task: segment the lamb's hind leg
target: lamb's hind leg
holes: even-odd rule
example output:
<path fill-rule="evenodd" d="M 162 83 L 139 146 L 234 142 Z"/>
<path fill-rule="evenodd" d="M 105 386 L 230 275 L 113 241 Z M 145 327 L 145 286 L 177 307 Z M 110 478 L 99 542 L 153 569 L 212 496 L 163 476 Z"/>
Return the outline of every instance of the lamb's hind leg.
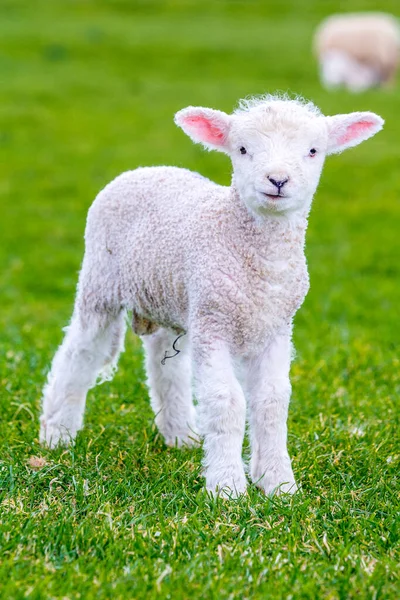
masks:
<path fill-rule="evenodd" d="M 155 421 L 167 444 L 180 446 L 184 445 L 191 446 L 197 443 L 195 411 L 192 399 L 191 378 L 191 361 L 189 343 L 186 334 L 177 342 L 176 347 L 181 352 L 164 360 L 166 350 L 170 356 L 174 354 L 172 347 L 177 337 L 177 333 L 160 328 L 154 334 L 142 336 L 142 340 L 145 350 L 147 379 L 152 407 L 155 414 Z"/>
<path fill-rule="evenodd" d="M 124 336 L 126 327 L 124 310 L 113 315 L 93 311 L 87 312 L 76 309 L 63 341 L 54 358 L 43 396 L 43 410 L 41 418 L 40 441 L 54 448 L 58 443 L 67 444 L 74 440 L 77 432 L 82 426 L 87 391 L 96 384 L 97 380 L 106 380 L 111 378 L 124 342 Z"/>

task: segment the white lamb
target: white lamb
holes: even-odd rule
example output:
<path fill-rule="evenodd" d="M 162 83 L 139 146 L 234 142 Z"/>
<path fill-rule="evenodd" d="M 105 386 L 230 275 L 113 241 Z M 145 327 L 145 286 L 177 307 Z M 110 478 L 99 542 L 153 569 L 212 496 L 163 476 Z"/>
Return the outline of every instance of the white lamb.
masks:
<path fill-rule="evenodd" d="M 374 86 L 387 85 L 393 83 L 400 60 L 400 30 L 398 21 L 392 15 L 381 13 L 356 13 L 334 15 L 323 21 L 315 34 L 314 47 L 319 59 L 321 80 L 327 88 L 343 86 L 354 92 L 360 92 Z"/>
<path fill-rule="evenodd" d="M 157 425 L 168 445 L 190 445 L 196 441 L 197 430 L 204 438 L 204 471 L 208 490 L 234 496 L 246 491 L 246 476 L 242 456 L 247 407 L 251 441 L 250 478 L 267 493 L 297 490 L 287 449 L 287 417 L 291 387 L 289 379 L 291 356 L 292 319 L 308 291 L 309 283 L 304 248 L 307 219 L 326 155 L 341 151 L 371 137 L 383 127 L 383 120 L 374 113 L 362 112 L 326 117 L 311 103 L 272 96 L 242 102 L 232 116 L 209 108 L 189 107 L 176 113 L 175 122 L 196 142 L 228 154 L 234 167 L 231 187 L 221 186 L 190 170 L 172 167 L 139 168 L 119 176 L 98 195 L 88 214 L 85 252 L 71 324 L 53 362 L 44 393 L 40 439 L 51 446 L 72 441 L 82 426 L 86 393 L 98 380 L 110 378 L 123 345 L 127 311 L 133 311 L 133 328 L 143 339 L 151 402 Z M 179 355 L 163 360 L 179 333 Z M 197 420 L 190 387 L 193 372 L 197 402 Z"/>

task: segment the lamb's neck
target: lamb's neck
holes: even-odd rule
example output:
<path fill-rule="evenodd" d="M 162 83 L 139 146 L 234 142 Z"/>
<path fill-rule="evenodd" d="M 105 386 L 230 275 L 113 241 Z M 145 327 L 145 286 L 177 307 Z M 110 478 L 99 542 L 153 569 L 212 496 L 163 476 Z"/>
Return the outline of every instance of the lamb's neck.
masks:
<path fill-rule="evenodd" d="M 256 215 L 246 206 L 234 186 L 232 186 L 231 190 L 233 202 L 238 212 L 237 216 L 238 220 L 247 231 L 254 243 L 260 250 L 265 249 L 271 259 L 271 250 L 277 257 L 294 253 L 303 252 L 308 221 L 308 213 L 297 212 Z"/>

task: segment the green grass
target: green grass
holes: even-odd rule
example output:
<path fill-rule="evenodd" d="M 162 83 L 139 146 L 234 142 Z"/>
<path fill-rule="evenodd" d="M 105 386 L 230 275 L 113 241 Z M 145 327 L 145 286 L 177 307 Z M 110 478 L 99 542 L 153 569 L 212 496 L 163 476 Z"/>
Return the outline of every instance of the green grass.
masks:
<path fill-rule="evenodd" d="M 400 87 L 353 96 L 340 92 L 329 94 L 320 88 L 309 42 L 318 20 L 333 11 L 377 8 L 374 2 L 328 0 L 214 1 L 19 1 L 3 0 L 0 7 L 0 307 L 0 381 L 1 385 L 0 462 L 0 597 L 5 599 L 208 598 L 364 599 L 398 598 L 399 443 L 398 438 L 400 277 L 399 260 L 400 177 L 398 165 L 400 130 L 399 107 Z M 229 503 L 209 499 L 203 491 L 200 451 L 167 450 L 155 429 L 145 387 L 140 346 L 131 333 L 115 380 L 90 392 L 85 426 L 74 449 L 47 451 L 38 446 L 38 420 L 41 390 L 50 362 L 71 312 L 75 285 L 82 255 L 85 214 L 97 191 L 121 171 L 141 165 L 174 164 L 198 170 L 222 183 L 229 183 L 229 163 L 225 157 L 196 148 L 173 124 L 173 112 L 192 103 L 230 110 L 241 96 L 275 90 L 292 90 L 314 100 L 326 114 L 369 108 L 387 119 L 384 131 L 367 143 L 327 162 L 310 220 L 307 248 L 312 290 L 296 319 L 295 338 L 297 356 L 292 368 L 293 393 L 289 427 L 294 470 L 304 492 L 289 499 L 268 499 L 251 486 L 248 497 Z M 35 455 L 45 458 L 43 469 L 31 469 L 29 459 Z M 395 12 L 399 1 L 382 0 L 379 9 Z"/>

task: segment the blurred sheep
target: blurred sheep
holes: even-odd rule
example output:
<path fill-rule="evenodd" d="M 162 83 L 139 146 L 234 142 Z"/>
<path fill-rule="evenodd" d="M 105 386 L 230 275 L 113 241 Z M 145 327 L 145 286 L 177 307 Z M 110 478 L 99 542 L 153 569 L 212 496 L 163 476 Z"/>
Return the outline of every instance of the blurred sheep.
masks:
<path fill-rule="evenodd" d="M 397 19 L 391 15 L 382 13 L 355 13 L 353 14 L 333 15 L 322 22 L 316 32 L 314 40 L 314 48 L 320 64 L 320 77 L 325 87 L 330 88 L 342 85 L 353 92 L 359 92 L 375 86 L 387 86 L 393 83 L 400 60 L 400 27 Z"/>

